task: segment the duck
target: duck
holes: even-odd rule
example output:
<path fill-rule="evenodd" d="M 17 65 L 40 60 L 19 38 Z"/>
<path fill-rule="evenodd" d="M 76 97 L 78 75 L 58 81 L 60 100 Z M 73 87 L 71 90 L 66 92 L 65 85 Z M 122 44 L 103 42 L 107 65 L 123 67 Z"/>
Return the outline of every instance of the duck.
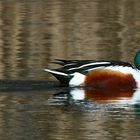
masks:
<path fill-rule="evenodd" d="M 59 64 L 61 66 L 55 69 L 47 69 L 49 68 L 43 69 L 47 72 L 51 73 L 55 78 L 59 80 L 62 85 L 73 87 L 77 86 L 88 87 L 93 87 L 97 89 L 108 90 L 117 90 L 115 91 L 122 90 L 128 90 L 126 91 L 132 90 L 138 88 L 140 88 L 140 49 L 136 54 L 134 58 L 134 65 L 131 64 L 127 62 L 121 61 L 107 61 L 105 60 L 101 61 L 89 60 L 69 60 L 55 59 L 55 63 Z"/>

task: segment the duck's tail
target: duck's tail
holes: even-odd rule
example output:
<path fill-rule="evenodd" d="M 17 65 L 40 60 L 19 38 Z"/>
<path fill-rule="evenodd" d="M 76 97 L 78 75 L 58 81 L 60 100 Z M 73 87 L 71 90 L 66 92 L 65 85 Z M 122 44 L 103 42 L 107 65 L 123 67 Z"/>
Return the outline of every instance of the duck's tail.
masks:
<path fill-rule="evenodd" d="M 71 79 L 69 74 L 62 72 L 61 72 L 57 70 L 47 69 L 43 69 L 46 71 L 50 73 L 55 77 L 64 85 L 68 85 L 70 80 Z"/>

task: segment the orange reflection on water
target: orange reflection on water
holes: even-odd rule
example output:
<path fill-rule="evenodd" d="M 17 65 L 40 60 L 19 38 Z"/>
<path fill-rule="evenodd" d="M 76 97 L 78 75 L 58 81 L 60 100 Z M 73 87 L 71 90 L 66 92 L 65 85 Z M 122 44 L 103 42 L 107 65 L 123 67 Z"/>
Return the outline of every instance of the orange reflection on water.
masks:
<path fill-rule="evenodd" d="M 135 91 L 133 90 L 127 91 L 123 91 L 119 90 L 121 91 L 110 90 L 106 90 L 100 89 L 102 90 L 85 90 L 85 92 L 86 98 L 91 99 L 97 101 L 109 101 L 118 100 L 131 99 L 133 96 Z"/>
<path fill-rule="evenodd" d="M 77 89 L 79 88 L 71 90 L 70 94 L 71 94 L 73 99 L 76 100 L 82 100 L 87 99 L 93 101 L 95 101 L 103 103 L 115 102 L 128 103 L 134 104 L 139 102 L 140 100 L 140 90 L 112 90 L 96 89 Z"/>

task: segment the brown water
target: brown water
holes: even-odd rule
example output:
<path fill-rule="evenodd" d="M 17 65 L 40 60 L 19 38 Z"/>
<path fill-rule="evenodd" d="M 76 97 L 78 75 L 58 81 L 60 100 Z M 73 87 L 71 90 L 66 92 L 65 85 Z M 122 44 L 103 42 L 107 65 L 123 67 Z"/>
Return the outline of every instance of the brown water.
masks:
<path fill-rule="evenodd" d="M 50 75 L 42 70 L 46 67 L 55 67 L 56 65 L 50 63 L 54 58 L 69 59 L 119 60 L 127 61 L 133 63 L 133 57 L 140 47 L 140 1 L 138 0 L 81 0 L 23 0 L 0 0 L 0 79 L 5 81 L 10 80 L 17 80 L 9 90 L 1 90 L 0 95 L 0 140 L 36 140 L 73 140 L 71 139 L 82 140 L 96 139 L 109 140 L 140 139 L 140 107 L 138 103 L 134 105 L 127 103 L 101 103 L 91 100 L 75 100 L 71 97 L 69 97 L 68 91 L 64 91 L 64 93 L 56 96 L 52 95 L 58 93 L 57 89 L 46 88 L 41 90 L 42 86 L 39 88 L 32 88 L 32 84 L 24 84 L 30 80 L 38 81 L 37 87 L 42 80 L 54 80 Z M 18 80 L 25 80 L 25 83 L 19 87 Z M 9 89 L 9 83 L 6 88 Z M 43 83 L 48 87 L 47 83 Z"/>

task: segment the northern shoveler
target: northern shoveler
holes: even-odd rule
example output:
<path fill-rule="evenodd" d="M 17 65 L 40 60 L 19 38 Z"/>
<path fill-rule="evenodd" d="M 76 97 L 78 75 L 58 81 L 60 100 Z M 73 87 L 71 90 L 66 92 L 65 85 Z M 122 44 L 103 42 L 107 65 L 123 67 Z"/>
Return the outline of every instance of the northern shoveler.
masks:
<path fill-rule="evenodd" d="M 90 86 L 101 89 L 111 89 L 118 90 L 123 88 L 124 89 L 131 89 L 140 88 L 140 51 L 138 51 L 134 59 L 134 62 L 135 66 L 131 65 L 130 63 L 119 61 L 104 61 L 84 60 L 63 60 L 57 59 L 55 63 L 57 63 L 61 65 L 61 67 L 56 69 L 46 69 L 44 70 L 54 75 L 62 84 L 72 86 Z"/>

